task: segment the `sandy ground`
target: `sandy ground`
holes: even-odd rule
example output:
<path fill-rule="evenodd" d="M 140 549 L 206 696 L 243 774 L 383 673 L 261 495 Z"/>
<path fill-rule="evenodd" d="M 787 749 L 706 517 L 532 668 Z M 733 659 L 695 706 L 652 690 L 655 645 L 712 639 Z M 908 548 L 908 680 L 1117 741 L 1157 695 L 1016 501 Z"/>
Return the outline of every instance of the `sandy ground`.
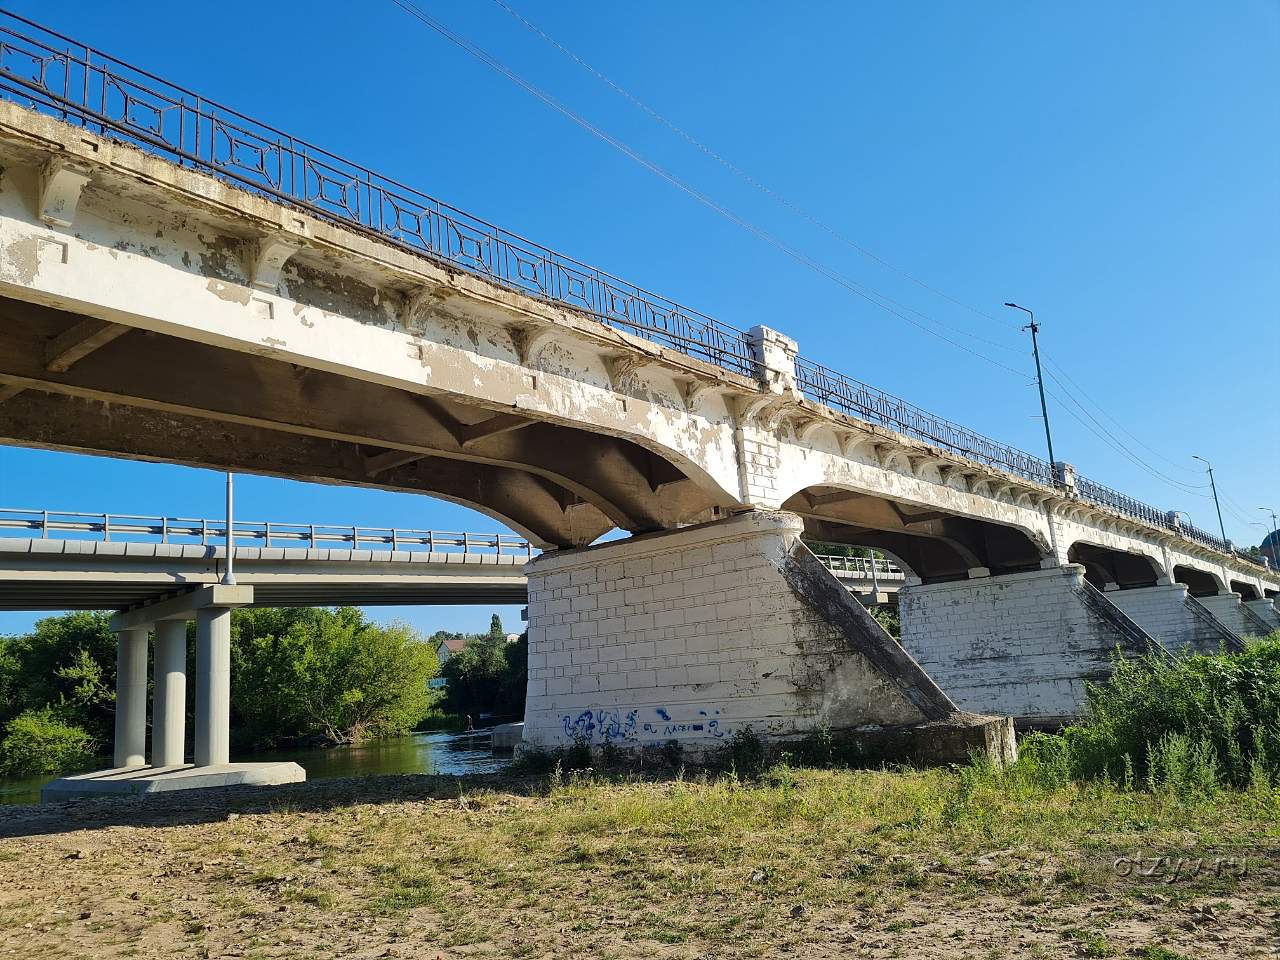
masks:
<path fill-rule="evenodd" d="M 1154 958 L 1280 956 L 1280 854 L 1272 844 L 1233 850 L 1227 860 L 1116 863 L 1116 849 L 1043 852 L 993 849 L 932 856 L 917 845 L 868 865 L 846 850 L 809 872 L 795 868 L 800 849 L 772 843 L 723 850 L 665 839 L 659 824 L 650 839 L 561 835 L 544 798 L 498 784 L 479 793 L 451 778 L 384 777 L 299 785 L 281 789 L 0 808 L 0 956 L 52 957 L 583 957 L 920 957 L 943 958 L 1134 956 Z"/>

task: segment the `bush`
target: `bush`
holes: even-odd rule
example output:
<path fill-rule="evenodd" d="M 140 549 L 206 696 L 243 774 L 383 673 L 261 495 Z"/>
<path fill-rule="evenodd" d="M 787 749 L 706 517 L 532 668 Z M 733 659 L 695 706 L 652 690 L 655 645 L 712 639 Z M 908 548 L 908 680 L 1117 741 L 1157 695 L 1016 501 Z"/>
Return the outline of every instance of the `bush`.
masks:
<path fill-rule="evenodd" d="M 1059 782 L 1069 779 L 1102 780 L 1191 796 L 1202 795 L 1221 786 L 1243 787 L 1280 781 L 1280 633 L 1250 643 L 1243 652 L 1208 656 L 1190 656 L 1172 661 L 1156 656 L 1140 660 L 1118 661 L 1108 682 L 1088 688 L 1086 719 L 1054 736 L 1030 735 L 1021 741 L 1019 764 L 1044 780 Z"/>
<path fill-rule="evenodd" d="M 0 770 L 10 775 L 48 775 L 85 769 L 92 765 L 95 749 L 94 740 L 83 728 L 63 722 L 50 708 L 25 711 L 9 721 L 5 728 L 5 735 L 0 744 Z"/>

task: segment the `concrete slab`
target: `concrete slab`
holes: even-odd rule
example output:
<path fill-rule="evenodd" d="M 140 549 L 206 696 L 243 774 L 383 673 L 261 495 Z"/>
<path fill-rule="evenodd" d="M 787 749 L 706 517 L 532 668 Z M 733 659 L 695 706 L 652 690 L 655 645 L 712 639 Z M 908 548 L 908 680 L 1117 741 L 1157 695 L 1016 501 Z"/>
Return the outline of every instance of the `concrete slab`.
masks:
<path fill-rule="evenodd" d="M 44 786 L 41 792 L 42 802 L 88 797 L 115 795 L 141 795 L 181 790 L 204 789 L 234 786 L 264 786 L 306 781 L 305 769 L 293 762 L 232 763 L 197 767 L 189 764 L 162 768 L 140 767 L 110 769 L 60 778 Z"/>

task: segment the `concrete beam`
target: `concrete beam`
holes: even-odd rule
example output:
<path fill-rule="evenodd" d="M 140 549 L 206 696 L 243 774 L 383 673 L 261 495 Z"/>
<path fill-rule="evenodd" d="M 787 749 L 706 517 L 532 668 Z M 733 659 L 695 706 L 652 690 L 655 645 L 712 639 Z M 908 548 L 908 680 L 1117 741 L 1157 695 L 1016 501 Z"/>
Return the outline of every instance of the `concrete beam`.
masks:
<path fill-rule="evenodd" d="M 131 329 L 127 326 L 93 319 L 86 319 L 70 328 L 48 343 L 45 349 L 45 369 L 51 372 L 64 373 L 81 360 L 96 350 L 120 337 Z"/>
<path fill-rule="evenodd" d="M 111 618 L 110 627 L 116 631 L 149 627 L 160 620 L 193 620 L 198 611 L 214 607 L 229 608 L 247 606 L 253 604 L 254 588 L 249 586 L 219 584 L 202 587 L 196 590 L 116 614 Z"/>
<path fill-rule="evenodd" d="M 38 215 L 43 222 L 54 226 L 69 227 L 73 225 L 83 188 L 92 180 L 89 166 L 54 157 L 42 168 L 39 180 Z"/>

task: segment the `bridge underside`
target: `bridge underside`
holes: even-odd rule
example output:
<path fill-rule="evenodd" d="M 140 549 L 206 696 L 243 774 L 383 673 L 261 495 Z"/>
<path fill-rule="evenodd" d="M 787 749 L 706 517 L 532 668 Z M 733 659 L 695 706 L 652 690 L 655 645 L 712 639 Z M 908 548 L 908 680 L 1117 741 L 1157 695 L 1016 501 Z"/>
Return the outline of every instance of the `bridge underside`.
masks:
<path fill-rule="evenodd" d="M 965 579 L 979 569 L 998 575 L 1038 569 L 1045 554 L 1025 533 L 1011 527 L 832 487 L 815 486 L 795 494 L 782 507 L 803 517 L 807 536 L 816 540 L 875 548 L 891 553 L 925 583 Z"/>
<path fill-rule="evenodd" d="M 264 357 L 123 326 L 0 297 L 0 442 L 429 494 L 481 510 L 547 547 L 586 545 L 615 527 L 641 533 L 716 516 L 718 505 L 668 460 L 629 440 L 469 404 L 452 395 L 417 393 Z"/>

